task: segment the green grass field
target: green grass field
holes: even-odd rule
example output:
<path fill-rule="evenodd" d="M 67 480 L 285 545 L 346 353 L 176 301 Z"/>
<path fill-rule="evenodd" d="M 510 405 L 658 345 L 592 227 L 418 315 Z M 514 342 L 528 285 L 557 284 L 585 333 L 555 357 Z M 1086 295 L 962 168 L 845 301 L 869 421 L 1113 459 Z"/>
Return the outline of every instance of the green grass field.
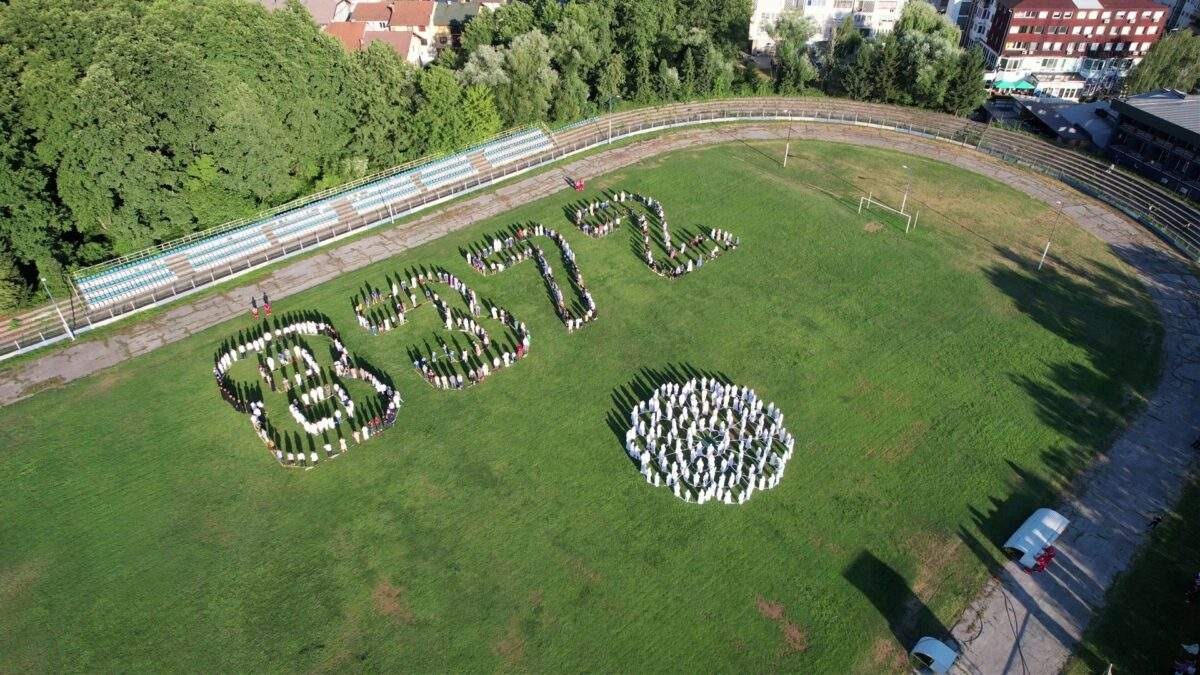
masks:
<path fill-rule="evenodd" d="M 589 183 L 588 198 L 605 188 L 626 188 L 657 197 L 676 226 L 722 227 L 741 236 L 743 246 L 679 281 L 658 279 L 632 251 L 629 228 L 596 241 L 571 228 L 562 210 L 577 194 L 563 193 L 277 303 L 276 311 L 315 310 L 331 317 L 351 350 L 391 376 L 406 398 L 395 428 L 312 471 L 280 468 L 215 388 L 210 370 L 219 343 L 250 325 L 249 317 L 198 334 L 85 380 L 0 410 L 0 670 L 626 670 L 877 672 L 901 666 L 906 642 L 951 623 L 983 581 L 998 539 L 1056 491 L 1122 428 L 1157 378 L 1160 325 L 1143 289 L 1102 243 L 1069 226 L 1057 229 L 1052 266 L 1033 271 L 1053 215 L 1018 192 L 950 166 L 884 151 L 810 142 L 795 144 L 788 168 L 780 167 L 781 144 L 732 144 L 670 155 Z M 798 446 L 781 485 L 740 506 L 686 504 L 641 480 L 609 423 L 632 394 L 691 369 L 718 373 L 780 405 Z M 466 392 L 437 392 L 420 380 L 405 350 L 434 340 L 432 309 L 405 328 L 376 338 L 358 328 L 350 304 L 355 290 L 411 265 L 442 265 L 530 325 L 533 355 Z M 568 334 L 554 315 L 533 262 L 485 279 L 469 269 L 458 250 L 510 225 L 535 220 L 567 233 L 601 316 L 579 333 Z M 894 219 L 854 213 L 858 195 L 869 189 L 898 204 L 905 163 L 913 168 L 921 227 L 907 236 Z M 547 250 L 565 294 L 572 295 L 556 251 Z"/>

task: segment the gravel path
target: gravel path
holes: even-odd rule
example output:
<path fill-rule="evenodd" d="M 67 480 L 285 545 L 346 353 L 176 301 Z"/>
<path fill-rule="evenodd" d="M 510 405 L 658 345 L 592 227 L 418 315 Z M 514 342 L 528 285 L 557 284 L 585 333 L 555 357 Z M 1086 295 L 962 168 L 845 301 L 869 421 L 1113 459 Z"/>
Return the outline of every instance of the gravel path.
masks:
<path fill-rule="evenodd" d="M 1174 505 L 1195 454 L 1190 447 L 1200 428 L 1200 282 L 1189 273 L 1187 264 L 1141 227 L 1098 202 L 1043 177 L 1023 172 L 980 153 L 898 133 L 837 125 L 793 124 L 794 138 L 828 140 L 885 148 L 933 158 L 993 177 L 1045 203 L 1063 200 L 1067 217 L 1109 244 L 1146 285 L 1164 321 L 1163 375 L 1147 409 L 1085 474 L 1060 508 L 1073 522 L 1059 545 L 1059 554 L 1050 572 L 1030 577 L 1010 563 L 999 570 L 953 631 L 965 650 L 957 668 L 966 673 L 1056 673 L 1062 668 L 1115 576 L 1126 567 L 1145 536 L 1150 515 Z M 565 188 L 564 176 L 594 177 L 671 150 L 729 141 L 779 138 L 787 134 L 785 125 L 743 124 L 690 130 L 638 142 L 575 161 L 428 214 L 411 223 L 383 231 L 280 267 L 260 282 L 181 304 L 154 318 L 139 320 L 105 339 L 88 339 L 21 365 L 0 381 L 0 405 L 6 405 L 45 389 L 86 376 L 242 314 L 248 298 L 265 292 L 279 299 Z"/>

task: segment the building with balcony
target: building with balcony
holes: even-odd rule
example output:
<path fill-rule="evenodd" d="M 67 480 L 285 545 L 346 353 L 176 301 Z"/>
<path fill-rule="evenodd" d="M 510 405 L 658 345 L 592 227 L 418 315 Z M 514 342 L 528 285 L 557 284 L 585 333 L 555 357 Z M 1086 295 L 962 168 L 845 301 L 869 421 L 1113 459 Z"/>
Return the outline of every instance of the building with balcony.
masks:
<path fill-rule="evenodd" d="M 852 16 L 856 26 L 865 36 L 874 36 L 892 31 L 906 0 L 755 0 L 750 26 L 750 39 L 752 51 L 756 53 L 771 52 L 775 44 L 769 33 L 770 29 L 783 13 L 798 12 L 813 19 L 818 30 L 811 41 L 816 42 L 831 39 L 834 31 L 846 16 Z"/>
<path fill-rule="evenodd" d="M 1112 101 L 1112 110 L 1118 114 L 1118 124 L 1107 152 L 1113 161 L 1186 196 L 1200 200 L 1200 96 L 1187 94 L 1174 90 L 1161 90 Z"/>
<path fill-rule="evenodd" d="M 964 42 L 981 45 L 990 65 L 986 77 L 995 91 L 1022 91 L 1035 95 L 1074 100 L 1110 89 L 1144 56 L 1165 31 L 1168 9 L 1154 0 L 976 0 Z"/>

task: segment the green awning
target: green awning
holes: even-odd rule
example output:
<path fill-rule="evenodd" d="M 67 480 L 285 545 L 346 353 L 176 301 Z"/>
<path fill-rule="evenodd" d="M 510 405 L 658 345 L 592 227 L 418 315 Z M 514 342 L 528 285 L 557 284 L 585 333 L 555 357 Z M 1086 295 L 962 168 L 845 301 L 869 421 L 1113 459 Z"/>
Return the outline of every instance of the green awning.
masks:
<path fill-rule="evenodd" d="M 998 81 L 993 83 L 993 87 L 996 89 L 1005 90 L 1015 89 L 1016 90 L 1032 90 L 1036 88 L 1034 84 L 1033 84 L 1023 79 L 1022 80 L 1012 81 Z"/>

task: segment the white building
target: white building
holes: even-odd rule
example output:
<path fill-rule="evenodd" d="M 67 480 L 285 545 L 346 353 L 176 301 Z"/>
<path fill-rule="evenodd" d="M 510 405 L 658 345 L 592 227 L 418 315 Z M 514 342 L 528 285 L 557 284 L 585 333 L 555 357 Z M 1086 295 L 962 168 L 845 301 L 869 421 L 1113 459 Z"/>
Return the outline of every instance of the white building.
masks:
<path fill-rule="evenodd" d="M 846 16 L 851 15 L 857 28 L 867 36 L 890 32 L 898 18 L 906 0 L 755 0 L 750 26 L 750 39 L 753 52 L 771 51 L 774 47 L 774 41 L 769 34 L 769 29 L 784 12 L 796 11 L 813 19 L 818 29 L 811 42 L 831 39 L 834 31 Z"/>

